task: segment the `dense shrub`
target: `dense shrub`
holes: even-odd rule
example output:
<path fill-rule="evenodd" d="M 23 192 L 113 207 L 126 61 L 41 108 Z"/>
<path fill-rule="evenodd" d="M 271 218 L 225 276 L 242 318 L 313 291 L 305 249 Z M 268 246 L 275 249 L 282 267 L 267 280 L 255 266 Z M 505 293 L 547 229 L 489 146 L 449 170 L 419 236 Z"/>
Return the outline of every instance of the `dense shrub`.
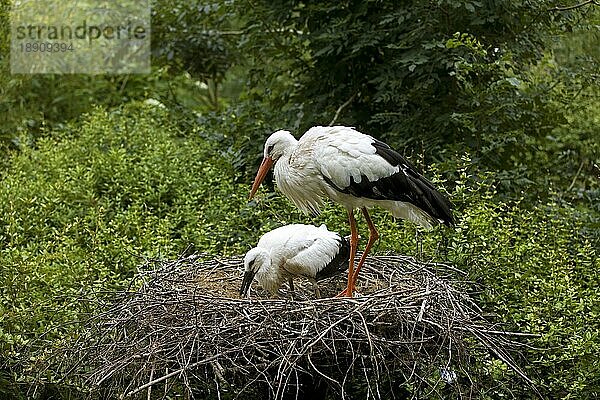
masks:
<path fill-rule="evenodd" d="M 10 161 L 9 173 L 4 176 L 0 188 L 0 261 L 3 267 L 0 273 L 0 348 L 5 352 L 56 325 L 76 317 L 82 304 L 74 301 L 92 288 L 107 290 L 119 285 L 134 272 L 142 256 L 174 256 L 193 243 L 199 251 L 240 251 L 243 243 L 229 235 L 225 226 L 237 226 L 247 238 L 251 231 L 244 229 L 255 219 L 251 214 L 239 214 L 239 208 L 246 204 L 245 195 L 231 180 L 231 168 L 210 145 L 192 133 L 178 132 L 164 110 L 133 105 L 109 112 L 99 108 L 79 123 L 72 124 L 40 141 L 37 148 L 25 148 Z"/>
<path fill-rule="evenodd" d="M 598 214 L 576 208 L 572 205 L 546 202 L 525 206 L 520 202 L 497 202 L 490 196 L 475 202 L 473 197 L 462 213 L 462 217 L 449 242 L 448 257 L 457 265 L 468 271 L 471 278 L 481 290 L 480 297 L 487 309 L 505 323 L 508 329 L 540 335 L 528 341 L 533 348 L 527 351 L 528 373 L 539 382 L 544 392 L 552 398 L 592 398 L 600 389 L 600 366 L 596 360 L 600 345 L 600 294 L 597 289 L 600 279 L 596 273 L 600 265 L 599 238 L 589 230 L 593 227 L 598 228 Z M 517 394 L 521 391 L 513 387 L 508 389 Z"/>

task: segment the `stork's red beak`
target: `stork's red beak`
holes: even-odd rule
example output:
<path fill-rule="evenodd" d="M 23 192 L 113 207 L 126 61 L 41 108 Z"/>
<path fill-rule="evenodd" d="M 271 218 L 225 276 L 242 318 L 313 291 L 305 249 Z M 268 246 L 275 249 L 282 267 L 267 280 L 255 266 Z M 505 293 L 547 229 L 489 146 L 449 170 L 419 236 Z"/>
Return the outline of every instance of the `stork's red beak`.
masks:
<path fill-rule="evenodd" d="M 270 157 L 265 157 L 262 161 L 252 186 L 250 194 L 248 199 L 252 199 L 265 177 L 269 170 L 270 170 L 274 163 L 273 159 Z"/>

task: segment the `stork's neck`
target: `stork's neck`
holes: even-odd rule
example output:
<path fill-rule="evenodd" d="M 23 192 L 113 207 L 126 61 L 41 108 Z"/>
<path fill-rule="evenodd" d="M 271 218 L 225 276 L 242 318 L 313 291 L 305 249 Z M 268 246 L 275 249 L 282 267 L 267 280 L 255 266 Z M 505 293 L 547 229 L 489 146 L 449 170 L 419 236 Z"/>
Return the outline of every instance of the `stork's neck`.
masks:
<path fill-rule="evenodd" d="M 298 141 L 292 137 L 293 142 L 290 141 L 283 154 L 275 164 L 274 173 L 275 180 L 282 193 L 304 212 L 308 214 L 318 214 L 320 207 L 323 203 L 321 197 L 325 195 L 323 187 L 323 179 L 314 160 L 314 146 L 304 140 Z"/>
<path fill-rule="evenodd" d="M 257 272 L 256 277 L 257 280 L 262 287 L 273 294 L 275 294 L 285 279 L 282 275 L 279 265 L 280 261 L 278 259 L 277 255 L 270 253 L 265 250 L 260 268 Z"/>

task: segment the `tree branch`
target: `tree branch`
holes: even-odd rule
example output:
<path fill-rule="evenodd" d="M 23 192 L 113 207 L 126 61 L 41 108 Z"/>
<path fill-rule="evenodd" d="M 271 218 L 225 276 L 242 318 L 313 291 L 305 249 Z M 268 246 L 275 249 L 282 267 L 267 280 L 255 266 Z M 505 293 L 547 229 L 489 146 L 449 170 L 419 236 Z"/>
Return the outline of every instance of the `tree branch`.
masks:
<path fill-rule="evenodd" d="M 331 121 L 328 126 L 333 126 L 334 122 L 335 123 L 339 116 L 342 110 L 346 107 L 353 101 L 356 96 L 357 93 L 355 93 L 337 109 L 333 119 Z"/>
<path fill-rule="evenodd" d="M 588 0 L 581 3 L 570 6 L 557 6 L 547 10 L 552 12 L 561 11 L 567 11 L 585 6 L 591 4 L 598 6 L 600 6 L 600 3 L 596 0 Z"/>
<path fill-rule="evenodd" d="M 573 188 L 581 172 L 583 167 L 586 160 L 583 160 L 580 165 L 570 185 L 567 190 L 567 191 L 571 191 Z"/>

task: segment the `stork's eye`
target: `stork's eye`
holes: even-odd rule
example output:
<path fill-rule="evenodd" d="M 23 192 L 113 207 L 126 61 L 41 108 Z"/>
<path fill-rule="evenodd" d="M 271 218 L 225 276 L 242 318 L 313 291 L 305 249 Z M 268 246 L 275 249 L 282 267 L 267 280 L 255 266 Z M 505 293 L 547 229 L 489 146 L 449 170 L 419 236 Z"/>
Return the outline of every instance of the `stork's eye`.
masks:
<path fill-rule="evenodd" d="M 267 155 L 270 155 L 274 147 L 274 145 L 269 145 L 267 148 Z"/>

